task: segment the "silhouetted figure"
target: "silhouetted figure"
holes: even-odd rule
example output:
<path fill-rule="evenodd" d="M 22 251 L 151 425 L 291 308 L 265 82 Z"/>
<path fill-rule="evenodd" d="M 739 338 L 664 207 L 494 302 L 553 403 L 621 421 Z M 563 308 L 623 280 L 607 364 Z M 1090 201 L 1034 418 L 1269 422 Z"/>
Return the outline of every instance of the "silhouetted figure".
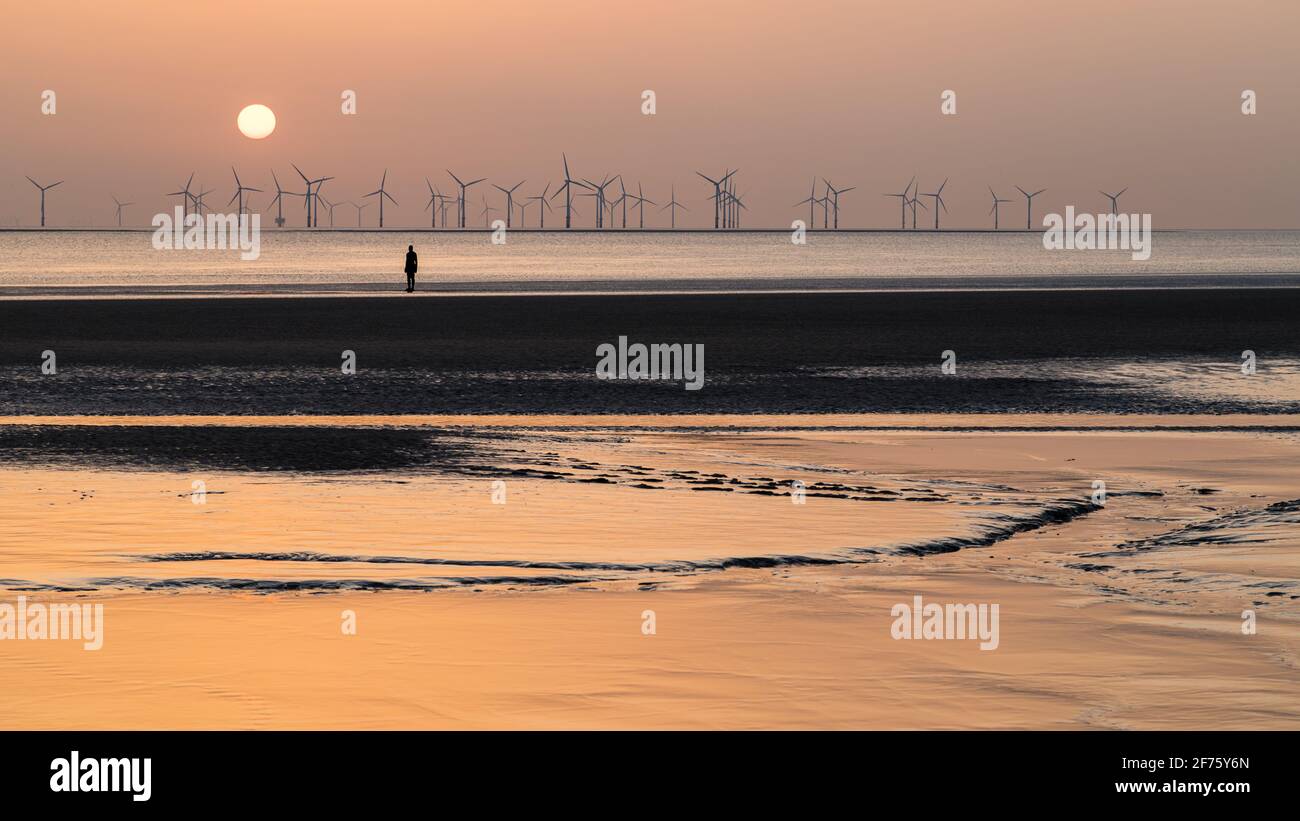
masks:
<path fill-rule="evenodd" d="M 418 260 L 416 252 L 413 249 L 413 245 L 408 245 L 408 249 L 405 260 L 405 271 L 407 278 L 407 287 L 406 292 L 413 292 L 415 287 L 415 277 L 418 267 Z"/>

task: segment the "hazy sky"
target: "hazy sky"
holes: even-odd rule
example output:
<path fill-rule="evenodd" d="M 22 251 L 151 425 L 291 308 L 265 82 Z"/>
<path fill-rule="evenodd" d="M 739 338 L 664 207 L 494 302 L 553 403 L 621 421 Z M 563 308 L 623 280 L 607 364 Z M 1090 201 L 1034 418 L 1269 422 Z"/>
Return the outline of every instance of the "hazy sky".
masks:
<path fill-rule="evenodd" d="M 692 173 L 738 167 L 750 226 L 789 226 L 814 174 L 857 190 L 842 197 L 842 227 L 897 227 L 898 203 L 880 194 L 901 189 L 914 172 L 927 192 L 948 176 L 946 227 L 989 227 L 989 185 L 1014 202 L 1003 211 L 1003 225 L 1024 226 L 1024 206 L 1012 185 L 1049 190 L 1034 202 L 1036 215 L 1071 204 L 1097 212 L 1107 205 L 1096 189 L 1130 188 L 1123 209 L 1152 213 L 1156 227 L 1300 227 L 1300 2 L 1290 0 L 1033 3 L 1020 0 L 851 2 L 742 0 L 415 2 L 97 2 L 7 3 L 0 91 L 0 225 L 35 224 L 39 197 L 23 174 L 44 182 L 67 179 L 48 199 L 49 225 L 110 224 L 114 214 L 110 193 L 137 203 L 127 214 L 138 225 L 178 202 L 165 196 L 195 171 L 204 186 L 231 196 L 233 163 L 249 185 L 268 189 L 272 167 L 287 185 L 294 161 L 311 175 L 336 175 L 324 193 L 339 201 L 374 190 L 385 167 L 399 208 L 386 208 L 387 225 L 426 225 L 424 176 L 452 191 L 444 169 L 509 185 L 527 177 L 527 193 L 559 178 L 561 150 L 581 177 L 620 173 L 662 203 L 672 182 L 691 211 L 678 224 L 711 223 L 710 187 Z M 247 140 L 234 127 L 239 108 L 256 101 L 272 107 L 280 123 L 264 141 Z M 1258 93 L 1258 115 L 1241 115 L 1242 90 Z M 957 115 L 939 114 L 944 89 L 957 92 Z M 342 90 L 356 90 L 358 114 L 340 112 Z M 657 114 L 641 115 L 642 90 L 657 92 Z M 41 93 L 57 93 L 57 115 L 41 115 Z M 487 184 L 471 192 L 476 214 Z M 289 224 L 302 224 L 299 204 Z"/>

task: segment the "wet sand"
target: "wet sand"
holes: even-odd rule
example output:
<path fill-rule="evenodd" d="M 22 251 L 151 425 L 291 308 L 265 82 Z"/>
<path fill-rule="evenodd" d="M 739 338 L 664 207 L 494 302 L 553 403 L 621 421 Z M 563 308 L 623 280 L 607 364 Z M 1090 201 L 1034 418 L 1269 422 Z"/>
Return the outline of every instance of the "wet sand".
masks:
<path fill-rule="evenodd" d="M 169 459 L 58 468 L 29 460 L 1 469 L 4 556 L 5 598 L 105 603 L 105 648 L 86 652 L 76 642 L 0 642 L 0 674 L 10 696 L 0 713 L 7 727 L 405 727 L 488 728 L 523 727 L 1013 727 L 1294 728 L 1300 725 L 1300 587 L 1299 440 L 1287 424 L 1272 430 L 801 430 L 791 427 L 657 431 L 571 419 L 564 429 L 495 430 L 530 471 L 508 478 L 509 503 L 491 505 L 488 474 L 463 475 L 457 467 L 372 474 L 198 469 Z M 1000 647 L 986 652 L 970 641 L 898 641 L 890 637 L 891 607 L 918 594 L 928 601 L 1000 604 Z M 315 581 L 472 579 L 412 590 L 300 584 Z M 758 478 L 824 485 L 800 507 L 787 495 L 756 494 Z M 704 559 L 793 554 L 832 563 L 772 562 L 769 566 L 715 565 Z M 185 496 L 194 477 L 205 475 L 214 494 L 201 508 Z M 883 491 L 924 487 L 914 500 L 866 501 Z M 196 586 L 140 586 L 139 580 L 207 579 Z M 1086 501 L 1098 477 L 1111 493 L 1103 507 Z M 196 547 L 236 553 L 141 558 Z M 1258 634 L 1242 635 L 1242 609 L 1257 613 Z M 1094 416 L 1072 420 L 1081 428 L 1129 421 Z M 357 636 L 340 630 L 345 609 L 356 613 Z M 1071 499 L 1071 516 L 1034 515 Z M 518 558 L 540 564 L 570 562 L 566 569 L 509 565 Z M 449 558 L 461 565 L 425 565 L 401 559 Z M 641 632 L 646 609 L 655 613 L 655 635 Z M 592 558 L 636 567 L 583 568 Z M 240 588 L 218 583 L 234 579 L 276 584 Z M 284 556 L 292 544 L 325 556 Z M 363 560 L 379 553 L 400 560 L 379 565 Z"/>

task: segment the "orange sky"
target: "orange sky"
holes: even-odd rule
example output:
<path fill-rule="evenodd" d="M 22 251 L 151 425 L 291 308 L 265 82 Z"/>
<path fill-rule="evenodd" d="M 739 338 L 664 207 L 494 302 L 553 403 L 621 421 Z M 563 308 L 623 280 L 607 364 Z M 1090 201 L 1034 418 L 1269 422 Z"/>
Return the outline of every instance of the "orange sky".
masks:
<path fill-rule="evenodd" d="M 841 198 L 843 227 L 896 227 L 898 201 L 881 197 L 919 173 L 923 192 L 949 176 L 947 227 L 987 227 L 988 184 L 1010 198 L 1016 185 L 1047 189 L 1034 211 L 1105 207 L 1097 188 L 1132 187 L 1122 206 L 1152 214 L 1156 227 L 1300 227 L 1300 3 L 1290 0 L 1093 2 L 1041 4 L 1007 0 L 907 2 L 734 0 L 629 2 L 502 0 L 495 2 L 224 2 L 196 4 L 130 1 L 9 4 L 4 12 L 5 57 L 0 79 L 0 225 L 35 223 L 38 195 L 22 175 L 68 181 L 49 195 L 49 225 L 109 224 L 114 217 L 110 194 L 139 203 L 129 213 L 137 225 L 176 202 L 164 196 L 195 170 L 201 183 L 230 195 L 232 162 L 251 186 L 268 187 L 273 166 L 285 182 L 292 160 L 313 175 L 336 175 L 324 193 L 345 200 L 374 189 L 385 166 L 400 208 L 386 208 L 387 225 L 426 225 L 424 175 L 450 190 L 444 167 L 508 185 L 526 177 L 528 193 L 559 176 L 561 150 L 581 176 L 621 173 L 662 202 L 674 180 L 691 225 L 710 219 L 709 188 L 692 173 L 739 166 L 751 226 L 789 226 L 814 174 L 860 189 Z M 258 143 L 238 135 L 234 116 L 251 101 L 268 104 L 280 119 L 275 135 Z M 1259 114 L 1242 116 L 1239 94 L 1248 87 L 1259 94 Z M 344 117 L 338 106 L 344 88 L 358 92 L 358 115 Z M 938 113 L 942 90 L 957 91 L 957 116 Z M 640 114 L 641 90 L 657 91 L 658 114 Z M 58 114 L 40 114 L 43 89 L 57 91 Z M 1004 227 L 1024 218 L 1019 201 L 1004 213 Z"/>

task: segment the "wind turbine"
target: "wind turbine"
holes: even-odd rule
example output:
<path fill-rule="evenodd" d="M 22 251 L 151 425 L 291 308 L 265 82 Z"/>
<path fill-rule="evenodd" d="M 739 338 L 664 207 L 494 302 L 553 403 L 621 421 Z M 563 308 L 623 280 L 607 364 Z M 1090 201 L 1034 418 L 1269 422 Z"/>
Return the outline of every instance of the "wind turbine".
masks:
<path fill-rule="evenodd" d="M 369 203 L 359 204 L 350 201 L 346 204 L 354 205 L 352 206 L 357 209 L 357 227 L 362 228 L 362 211 L 369 206 Z"/>
<path fill-rule="evenodd" d="M 675 230 L 675 212 L 678 207 L 688 211 L 688 208 L 675 200 L 675 183 L 670 190 L 670 202 L 659 209 L 661 210 L 670 209 L 671 228 Z"/>
<path fill-rule="evenodd" d="M 594 195 L 597 199 L 597 215 L 596 228 L 604 228 L 604 209 L 606 206 L 605 189 L 614 182 L 607 175 L 600 184 L 584 179 L 583 183 L 594 192 Z"/>
<path fill-rule="evenodd" d="M 286 191 L 282 189 L 274 172 L 272 170 L 273 179 L 276 189 L 276 195 L 268 206 L 277 205 L 277 216 L 275 222 L 278 227 L 283 227 L 285 222 L 283 215 L 283 198 L 285 195 L 296 196 L 301 195 L 296 192 Z"/>
<path fill-rule="evenodd" d="M 435 189 L 426 176 L 426 183 L 430 196 L 425 209 L 431 211 L 431 228 L 436 228 L 438 212 L 436 204 L 441 195 Z"/>
<path fill-rule="evenodd" d="M 539 207 L 540 228 L 544 229 L 544 220 L 545 212 L 551 208 L 547 197 L 549 190 L 549 180 L 542 193 L 538 195 L 526 198 L 526 201 L 538 201 Z"/>
<path fill-rule="evenodd" d="M 321 200 L 324 201 L 329 212 L 329 226 L 331 230 L 334 228 L 334 210 L 336 206 L 343 203 L 332 203 L 322 197 Z"/>
<path fill-rule="evenodd" d="M 989 189 L 992 199 L 992 205 L 990 213 L 994 215 L 995 219 L 995 230 L 998 230 L 999 226 L 999 206 L 1003 203 L 1008 203 L 1012 200 L 998 198 L 996 194 L 990 186 Z"/>
<path fill-rule="evenodd" d="M 114 194 L 111 196 L 116 206 L 116 215 L 118 227 L 122 227 L 122 209 L 135 203 L 130 202 L 125 203 L 118 201 Z"/>
<path fill-rule="evenodd" d="M 1027 225 L 1026 230 L 1032 230 L 1032 198 L 1042 193 L 1047 189 L 1041 189 L 1031 194 L 1024 189 L 1017 185 L 1016 188 L 1026 197 L 1027 203 Z"/>
<path fill-rule="evenodd" d="M 857 187 L 851 187 L 844 189 L 835 189 L 829 181 L 823 178 L 829 193 L 833 198 L 834 224 L 834 228 L 838 231 L 838 196 L 853 190 Z"/>
<path fill-rule="evenodd" d="M 916 180 L 914 175 L 905 188 L 903 193 L 887 193 L 883 196 L 899 197 L 901 209 L 901 229 L 906 229 L 906 220 L 907 208 L 909 201 L 909 192 Z M 915 222 L 915 213 L 913 213 Z"/>
<path fill-rule="evenodd" d="M 749 211 L 745 205 L 742 197 L 733 193 L 730 197 L 734 210 L 734 215 L 732 219 L 732 227 L 740 228 L 740 210 Z M 749 194 L 746 191 L 746 196 Z"/>
<path fill-rule="evenodd" d="M 334 177 L 326 177 L 315 179 L 310 179 L 295 165 L 291 164 L 306 184 L 307 190 L 305 197 L 305 203 L 307 211 L 307 227 L 318 227 L 318 207 L 320 199 L 319 191 L 325 181 L 332 180 Z M 316 185 L 316 192 L 312 191 L 312 185 Z"/>
<path fill-rule="evenodd" d="M 183 201 L 182 205 L 183 207 L 182 220 L 188 213 L 188 208 L 193 196 L 189 189 L 190 184 L 193 182 L 194 174 L 192 173 L 189 179 L 184 186 L 183 189 L 176 192 L 170 192 L 167 196 L 183 196 Z"/>
<path fill-rule="evenodd" d="M 616 179 L 619 181 L 621 194 L 619 199 L 613 205 L 622 205 L 622 229 L 627 229 L 627 202 L 630 198 L 620 174 Z"/>
<path fill-rule="evenodd" d="M 379 228 L 383 229 L 383 203 L 385 196 L 396 205 L 398 204 L 384 188 L 386 181 L 386 170 L 385 168 L 380 187 L 375 191 L 365 195 L 365 197 L 378 196 L 379 202 Z"/>
<path fill-rule="evenodd" d="M 587 187 L 582 181 L 571 178 L 567 162 L 567 155 L 562 153 L 562 157 L 564 169 L 564 178 L 563 182 L 552 197 L 557 196 L 561 191 L 565 191 L 565 229 L 571 228 L 572 206 L 572 189 L 574 185 L 583 188 Z"/>
<path fill-rule="evenodd" d="M 639 229 L 643 230 L 645 228 L 644 223 L 644 205 L 648 203 L 652 205 L 657 205 L 654 201 L 649 200 L 643 196 L 643 191 L 641 183 L 637 182 L 637 195 L 630 195 L 637 201 L 634 207 L 638 209 L 639 223 Z"/>
<path fill-rule="evenodd" d="M 722 191 L 722 185 L 737 171 L 727 171 L 725 175 L 719 179 L 715 180 L 697 171 L 697 175 L 714 185 L 715 191 L 714 197 L 715 209 L 715 230 L 720 227 Z"/>
<path fill-rule="evenodd" d="M 939 230 L 939 216 L 941 207 L 945 213 L 947 212 L 946 205 L 942 199 L 941 194 L 948 180 L 946 178 L 936 192 L 928 193 L 920 192 L 917 196 L 929 196 L 934 198 L 936 203 L 935 218 L 935 231 Z"/>
<path fill-rule="evenodd" d="M 498 185 L 493 184 L 494 187 L 506 194 L 506 209 L 507 217 L 506 224 L 507 228 L 511 228 L 511 215 L 514 209 L 513 194 L 526 180 L 520 182 L 508 189 Z"/>
<path fill-rule="evenodd" d="M 1103 191 L 1098 191 L 1101 193 L 1111 201 L 1111 214 L 1114 215 L 1118 213 L 1117 206 L 1118 198 L 1127 191 L 1127 186 L 1119 192 L 1113 195 Z"/>
<path fill-rule="evenodd" d="M 487 178 L 480 178 L 467 183 L 462 181 L 453 173 L 448 170 L 446 172 L 450 175 L 460 188 L 460 196 L 458 202 L 458 228 L 464 229 L 466 226 L 466 207 L 467 201 L 466 196 L 468 188 L 485 180 Z"/>
<path fill-rule="evenodd" d="M 237 214 L 242 215 L 244 212 L 244 202 L 243 195 L 245 191 L 256 192 L 261 192 L 261 189 L 252 188 L 243 186 L 237 173 L 236 169 L 232 165 L 232 171 L 237 185 L 235 193 L 227 204 L 227 206 L 238 199 L 238 207 Z"/>
<path fill-rule="evenodd" d="M 206 207 L 203 201 L 204 197 L 214 192 L 214 190 L 207 190 L 193 195 L 195 207 L 195 212 L 201 216 L 204 208 Z"/>
<path fill-rule="evenodd" d="M 485 221 L 485 227 L 490 228 L 490 216 L 498 210 L 491 207 L 490 206 L 485 197 L 483 199 L 483 209 L 481 213 L 484 217 Z"/>
<path fill-rule="evenodd" d="M 928 211 L 928 208 L 920 200 L 914 189 L 912 197 L 907 201 L 911 208 L 912 220 L 912 230 L 917 230 L 917 215 L 916 210 L 918 206 L 922 209 Z"/>

